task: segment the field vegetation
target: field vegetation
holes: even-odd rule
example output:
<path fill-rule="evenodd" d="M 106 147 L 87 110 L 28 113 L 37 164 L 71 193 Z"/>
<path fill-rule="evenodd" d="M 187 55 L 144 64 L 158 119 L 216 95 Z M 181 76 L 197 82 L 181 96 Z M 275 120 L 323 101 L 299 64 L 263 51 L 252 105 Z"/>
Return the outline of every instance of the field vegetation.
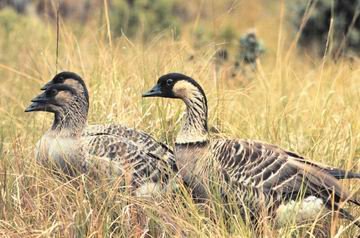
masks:
<path fill-rule="evenodd" d="M 342 57 L 335 62 L 327 51 L 320 56 L 297 46 L 298 35 L 287 18 L 292 13 L 283 1 L 195 1 L 187 6 L 191 18 L 183 23 L 176 21 L 181 27 L 180 34 L 169 26 L 146 37 L 132 33 L 132 37 L 119 33 L 108 6 L 104 8 L 102 1 L 92 17 L 83 22 L 59 17 L 58 57 L 57 48 L 56 18 L 40 16 L 36 13 L 20 14 L 9 8 L 0 9 L 0 233 L 1 237 L 129 237 L 135 231 L 130 221 L 131 208 L 135 205 L 140 206 L 147 220 L 150 235 L 162 237 L 254 237 L 252 231 L 243 224 L 237 211 L 226 217 L 216 195 L 210 203 L 210 218 L 204 209 L 196 205 L 183 187 L 179 186 L 176 193 L 166 193 L 153 201 L 134 197 L 125 192 L 121 194 L 115 184 L 103 181 L 100 185 L 83 175 L 67 181 L 55 177 L 35 162 L 33 150 L 36 142 L 50 126 L 52 117 L 45 113 L 25 114 L 24 110 L 34 96 L 38 94 L 41 86 L 61 70 L 77 71 L 85 80 L 90 92 L 90 110 L 88 119 L 90 124 L 118 123 L 146 131 L 161 141 L 172 146 L 184 107 L 181 102 L 158 99 L 143 99 L 140 95 L 154 84 L 159 76 L 169 72 L 182 72 L 199 81 L 206 91 L 209 103 L 209 123 L 215 135 L 236 138 L 249 138 L 273 143 L 298 153 L 315 161 L 354 171 L 360 171 L 360 59 Z M 250 71 L 250 75 L 241 73 L 232 76 L 234 62 L 236 58 L 238 38 L 250 28 L 254 28 L 266 47 L 265 55 L 258 60 L 256 71 Z M 275 225 L 269 224 L 265 230 L 267 237 L 313 237 L 314 223 L 305 224 L 299 229 L 290 218 L 289 224 L 280 229 L 274 229 Z M 333 237 L 353 237 L 360 231 L 342 219 L 331 225 Z M 228 47 L 229 59 L 219 66 L 214 59 L 217 49 Z M 352 193 L 359 197 L 359 181 L 344 181 Z M 356 217 L 360 217 L 360 208 L 349 208 Z M 197 38 L 201 31 L 206 32 L 206 40 Z M 330 31 L 327 43 L 328 50 L 332 47 Z"/>

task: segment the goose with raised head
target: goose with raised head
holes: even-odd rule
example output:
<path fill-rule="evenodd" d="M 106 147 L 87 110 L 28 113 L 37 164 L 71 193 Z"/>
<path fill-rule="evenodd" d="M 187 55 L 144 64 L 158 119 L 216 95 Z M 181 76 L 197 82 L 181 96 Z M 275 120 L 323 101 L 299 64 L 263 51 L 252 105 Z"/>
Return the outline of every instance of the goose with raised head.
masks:
<path fill-rule="evenodd" d="M 255 220 L 260 212 L 266 211 L 269 215 L 274 215 L 278 208 L 302 196 L 315 198 L 317 203 L 337 213 L 342 217 L 353 221 L 359 227 L 360 223 L 349 212 L 342 208 L 342 203 L 349 202 L 360 205 L 358 201 L 352 199 L 346 189 L 339 183 L 337 179 L 352 178 L 359 178 L 360 174 L 326 166 L 307 160 L 296 154 L 273 145 L 257 141 L 241 139 L 210 139 L 208 131 L 208 108 L 206 95 L 200 84 L 190 77 L 179 73 L 170 73 L 160 77 L 154 87 L 143 95 L 143 97 L 159 97 L 179 99 L 185 103 L 186 111 L 182 126 L 176 138 L 175 147 L 175 158 L 180 173 L 192 181 L 191 186 L 204 183 L 204 178 L 210 177 L 209 171 L 217 171 L 222 184 L 230 185 L 231 190 L 235 190 L 236 197 L 242 201 L 246 206 L 241 206 L 249 209 Z M 200 192 L 199 197 L 208 195 Z"/>
<path fill-rule="evenodd" d="M 110 132 L 110 129 L 115 130 L 109 125 L 103 127 L 103 130 L 95 132 L 85 132 L 87 127 L 87 118 L 89 106 L 89 97 L 85 84 L 82 85 L 81 89 L 75 85 L 65 84 L 54 84 L 48 86 L 45 91 L 33 99 L 31 105 L 24 111 L 28 112 L 39 111 L 49 112 L 54 114 L 54 118 L 52 126 L 42 137 L 38 142 L 36 146 L 36 156 L 39 161 L 47 165 L 54 164 L 55 168 L 59 168 L 69 175 L 73 175 L 77 172 L 85 173 L 89 171 L 94 161 L 107 171 L 103 171 L 114 177 L 119 176 L 123 176 L 127 178 L 132 191 L 139 195 L 147 195 L 158 191 L 168 182 L 170 177 L 176 172 L 176 166 L 172 156 L 168 157 L 160 156 L 156 154 L 158 151 L 154 149 L 155 155 L 150 151 L 152 148 L 145 149 L 146 145 L 142 146 L 135 142 Z M 144 143 L 147 141 L 142 136 Z"/>

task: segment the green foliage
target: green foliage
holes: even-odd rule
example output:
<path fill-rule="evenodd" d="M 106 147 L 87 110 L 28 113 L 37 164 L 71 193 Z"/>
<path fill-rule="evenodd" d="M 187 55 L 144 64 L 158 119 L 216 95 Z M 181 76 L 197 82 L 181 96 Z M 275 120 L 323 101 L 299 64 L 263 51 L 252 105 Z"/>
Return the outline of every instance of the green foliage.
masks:
<path fill-rule="evenodd" d="M 22 49 L 27 50 L 31 45 L 27 44 L 30 37 L 32 39 L 31 43 L 41 42 L 41 41 L 45 34 L 44 27 L 45 29 L 45 24 L 32 16 L 25 15 L 18 13 L 12 8 L 5 8 L 0 10 L 0 44 L 1 50 L 0 59 L 2 63 L 7 62 L 11 62 L 13 59 L 18 57 L 19 53 L 13 50 L 13 47 L 15 44 L 21 47 L 18 50 Z M 33 30 L 36 29 L 36 31 Z"/>
<path fill-rule="evenodd" d="M 204 27 L 200 25 L 195 30 L 193 34 L 194 38 L 194 42 L 193 44 L 195 48 L 200 48 L 207 44 L 211 41 L 212 37 L 213 37 L 209 30 Z"/>
<path fill-rule="evenodd" d="M 171 0 L 126 0 L 128 1 L 120 0 L 114 0 L 110 9 L 110 14 L 112 29 L 115 35 L 119 35 L 124 34 L 131 37 L 140 34 L 146 39 L 150 36 L 166 29 L 171 29 L 175 31 L 175 37 L 177 37 L 179 33 L 179 25 L 174 13 L 175 1 Z"/>
<path fill-rule="evenodd" d="M 360 20 L 359 16 L 360 12 L 360 0 L 319 0 L 317 1 L 297 1 L 293 6 L 295 10 L 294 19 L 295 26 L 297 30 L 300 28 L 304 15 L 308 15 L 308 19 L 301 33 L 299 42 L 302 47 L 314 46 L 319 49 L 319 53 L 324 54 L 327 44 L 330 40 L 330 51 L 334 56 L 338 56 L 344 52 L 350 51 L 358 54 L 360 51 Z M 333 30 L 329 29 L 331 28 L 331 20 L 333 20 Z M 310 12 L 306 10 L 310 8 Z"/>
<path fill-rule="evenodd" d="M 234 28 L 229 25 L 221 29 L 220 35 L 220 39 L 224 41 L 225 44 L 231 45 L 237 37 L 237 33 L 238 33 Z"/>
<path fill-rule="evenodd" d="M 1 32 L 2 35 L 8 37 L 11 32 L 18 30 L 23 29 L 26 24 L 26 21 L 23 16 L 19 15 L 16 11 L 11 8 L 5 8 L 0 11 L 0 24 L 2 27 L 0 28 Z"/>

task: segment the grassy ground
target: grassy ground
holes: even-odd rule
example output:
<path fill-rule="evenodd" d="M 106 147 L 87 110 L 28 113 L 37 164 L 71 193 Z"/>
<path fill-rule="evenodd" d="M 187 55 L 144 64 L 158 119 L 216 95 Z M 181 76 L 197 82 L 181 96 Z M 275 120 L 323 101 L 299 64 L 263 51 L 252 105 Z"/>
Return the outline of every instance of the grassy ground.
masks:
<path fill-rule="evenodd" d="M 191 45 L 191 37 L 186 35 L 178 41 L 171 40 L 171 33 L 165 32 L 144 45 L 124 38 L 114 39 L 109 42 L 106 24 L 100 27 L 91 23 L 81 30 L 69 23 L 61 23 L 59 70 L 69 70 L 77 72 L 83 76 L 90 90 L 91 103 L 89 123 L 120 123 L 146 131 L 162 141 L 172 145 L 184 106 L 180 102 L 157 99 L 142 99 L 140 94 L 152 86 L 160 75 L 169 72 L 182 72 L 198 80 L 206 91 L 209 101 L 209 115 L 210 125 L 216 127 L 226 136 L 236 138 L 250 138 L 269 142 L 297 152 L 315 161 L 360 172 L 360 124 L 359 119 L 360 80 L 360 60 L 333 63 L 327 56 L 317 59 L 291 47 L 293 40 L 284 21 L 282 7 L 276 5 L 270 9 L 258 2 L 241 5 L 233 16 L 240 20 L 235 24 L 241 32 L 248 25 L 256 25 L 268 48 L 267 55 L 260 63 L 258 72 L 251 81 L 242 76 L 230 78 L 230 64 L 225 64 L 217 72 L 211 59 L 217 46 L 213 43 L 205 45 L 195 51 Z M 55 74 L 55 54 L 56 36 L 52 23 L 46 23 L 35 17 L 16 16 L 16 20 L 6 27 L 1 27 L 0 86 L 0 235 L 10 237 L 101 237 L 110 235 L 126 237 L 133 232 L 128 219 L 132 204 L 140 205 L 151 221 L 149 226 L 154 235 L 200 237 L 252 237 L 251 232 L 239 220 L 237 215 L 225 219 L 220 212 L 214 213 L 212 220 L 191 201 L 188 195 L 165 195 L 154 203 L 117 192 L 115 187 L 104 183 L 100 187 L 82 176 L 66 183 L 55 178 L 35 163 L 33 154 L 34 144 L 49 127 L 52 119 L 50 115 L 44 113 L 24 114 L 24 110 L 34 96 L 39 93 L 39 88 Z M 358 231 L 341 220 L 332 233 L 338 237 L 353 237 Z M 297 236 L 296 229 L 292 224 L 278 232 L 269 227 L 268 236 L 283 237 Z M 214 28 L 220 27 L 232 18 L 219 10 L 213 20 Z M 357 193 L 360 187 L 358 182 L 345 182 L 353 194 Z M 356 217 L 360 217 L 360 209 L 350 208 Z M 213 200 L 213 209 L 224 209 Z M 303 228 L 310 233 L 312 224 Z M 196 55 L 192 61 L 188 60 L 191 54 Z M 190 32 L 193 26 L 188 26 Z"/>

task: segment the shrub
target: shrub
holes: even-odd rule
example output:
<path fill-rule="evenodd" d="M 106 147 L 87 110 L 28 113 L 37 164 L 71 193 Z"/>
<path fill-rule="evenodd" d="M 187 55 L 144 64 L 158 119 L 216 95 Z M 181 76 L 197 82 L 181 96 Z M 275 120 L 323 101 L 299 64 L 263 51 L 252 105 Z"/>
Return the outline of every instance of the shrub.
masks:
<path fill-rule="evenodd" d="M 310 8 L 309 17 L 302 30 L 299 41 L 299 44 L 303 47 L 313 46 L 318 49 L 317 52 L 323 54 L 325 51 L 327 41 L 328 40 L 331 18 L 333 18 L 333 34 L 330 35 L 332 39 L 332 47 L 329 49 L 333 56 L 338 56 L 343 53 L 351 51 L 355 53 L 360 53 L 360 20 L 359 16 L 360 12 L 360 1 L 356 0 L 333 0 L 335 1 L 323 0 L 313 1 L 311 0 L 308 5 L 306 1 L 298 1 L 293 6 L 296 12 L 294 21 L 296 29 L 300 29 L 301 23 L 303 18 L 306 13 L 307 6 Z"/>
<path fill-rule="evenodd" d="M 240 37 L 239 44 L 239 51 L 237 59 L 238 59 L 238 64 L 247 64 L 252 65 L 256 68 L 256 61 L 258 57 L 264 53 L 265 49 L 263 45 L 259 40 L 257 36 L 255 31 L 249 31 Z"/>
<path fill-rule="evenodd" d="M 120 35 L 123 33 L 131 37 L 140 35 L 145 39 L 152 35 L 160 32 L 165 29 L 171 28 L 175 30 L 175 36 L 179 35 L 179 27 L 178 20 L 174 17 L 175 7 L 175 2 L 172 0 L 126 0 L 128 1 L 120 0 L 113 0 L 110 9 L 110 13 L 112 29 L 115 35 Z"/>

